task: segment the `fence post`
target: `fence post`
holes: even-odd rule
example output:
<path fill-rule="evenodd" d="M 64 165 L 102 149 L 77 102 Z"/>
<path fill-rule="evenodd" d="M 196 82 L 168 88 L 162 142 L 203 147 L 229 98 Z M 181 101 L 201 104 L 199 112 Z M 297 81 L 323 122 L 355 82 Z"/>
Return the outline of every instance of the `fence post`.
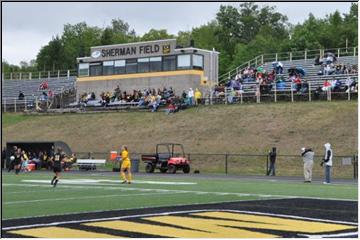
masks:
<path fill-rule="evenodd" d="M 349 84 L 347 91 L 348 89 L 348 101 L 350 101 L 351 97 L 350 91 L 351 93 L 350 86 Z"/>
<path fill-rule="evenodd" d="M 311 103 L 311 81 L 308 82 L 309 88 L 309 100 Z"/>
<path fill-rule="evenodd" d="M 278 59 L 278 53 L 276 53 L 275 56 L 275 60 L 277 63 Z"/>
<path fill-rule="evenodd" d="M 67 70 L 67 79 L 69 79 L 70 75 L 70 70 Z"/>
<path fill-rule="evenodd" d="M 22 72 L 20 72 L 19 74 L 19 78 L 21 81 L 22 77 Z"/>
<path fill-rule="evenodd" d="M 261 55 L 261 63 L 263 66 L 264 62 L 264 55 Z"/>
<path fill-rule="evenodd" d="M 240 92 L 240 96 L 241 104 L 243 104 L 243 94 L 244 93 Z"/>
<path fill-rule="evenodd" d="M 29 78 L 31 81 L 32 77 L 32 72 L 30 72 L 29 74 Z"/>
<path fill-rule="evenodd" d="M 41 78 L 41 71 L 39 71 L 39 81 Z"/>
<path fill-rule="evenodd" d="M 276 82 L 275 80 L 274 87 L 274 102 L 277 102 L 277 91 Z"/>
<path fill-rule="evenodd" d="M 25 99 L 24 103 L 25 105 L 24 108 L 25 106 L 25 111 L 27 111 L 27 101 L 25 96 L 24 101 Z"/>
<path fill-rule="evenodd" d="M 57 78 L 59 79 L 60 77 L 60 70 L 58 70 Z"/>
<path fill-rule="evenodd" d="M 337 58 L 341 57 L 340 56 L 340 48 L 338 48 L 337 54 Z"/>
<path fill-rule="evenodd" d="M 225 174 L 228 174 L 228 155 L 226 152 L 225 157 Z"/>
<path fill-rule="evenodd" d="M 15 113 L 17 109 L 16 108 L 16 98 L 14 98 L 14 111 Z"/>
<path fill-rule="evenodd" d="M 48 71 L 48 78 L 50 78 L 50 75 L 51 77 L 50 71 Z"/>
<path fill-rule="evenodd" d="M 330 101 L 331 101 L 331 90 L 330 88 L 327 92 L 327 100 Z"/>
<path fill-rule="evenodd" d="M 294 102 L 293 89 L 293 83 L 291 83 L 291 102 Z"/>
<path fill-rule="evenodd" d="M 269 155 L 267 155 L 266 160 L 266 170 L 265 175 L 267 175 L 269 168 Z"/>
<path fill-rule="evenodd" d="M 358 179 L 358 163 L 357 165 L 358 160 L 357 162 L 358 158 L 357 155 L 354 155 L 353 158 L 353 162 L 352 160 L 353 166 L 353 177 L 354 179 Z"/>
<path fill-rule="evenodd" d="M 290 63 L 292 60 L 292 52 L 289 53 Z"/>
<path fill-rule="evenodd" d="M 305 62 L 307 59 L 307 49 L 305 49 L 304 56 Z"/>
<path fill-rule="evenodd" d="M 354 47 L 354 56 L 356 56 L 356 47 Z"/>
<path fill-rule="evenodd" d="M 255 59 L 255 66 L 259 65 L 257 63 L 257 56 Z"/>
<path fill-rule="evenodd" d="M 10 80 L 12 80 L 13 74 L 11 71 L 10 76 Z"/>

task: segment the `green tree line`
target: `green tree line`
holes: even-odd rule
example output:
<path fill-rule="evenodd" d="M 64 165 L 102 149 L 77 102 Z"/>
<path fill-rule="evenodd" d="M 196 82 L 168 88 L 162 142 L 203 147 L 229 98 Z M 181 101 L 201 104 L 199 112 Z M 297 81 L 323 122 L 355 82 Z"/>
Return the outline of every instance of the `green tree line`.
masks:
<path fill-rule="evenodd" d="M 62 69 L 76 69 L 76 57 L 90 56 L 90 46 L 116 44 L 172 38 L 176 38 L 179 46 L 187 47 L 193 39 L 195 47 L 220 51 L 219 63 L 220 75 L 262 53 L 280 52 L 310 49 L 345 47 L 347 41 L 349 46 L 357 46 L 358 36 L 358 3 L 353 3 L 347 13 L 341 15 L 337 10 L 323 18 L 317 18 L 311 13 L 304 22 L 294 25 L 290 24 L 287 16 L 278 12 L 274 6 L 267 6 L 261 7 L 253 2 L 245 2 L 236 7 L 227 5 L 221 5 L 214 20 L 194 28 L 190 31 L 179 31 L 177 35 L 170 34 L 164 29 L 151 29 L 143 35 L 139 35 L 124 21 L 120 19 L 113 19 L 110 25 L 103 28 L 95 26 L 89 26 L 85 21 L 73 25 L 65 24 L 62 34 L 54 36 L 50 42 L 41 48 L 35 59 L 29 63 L 21 62 L 19 66 L 8 64 L 3 58 L 2 67 L 3 72 L 16 71 L 44 71 Z"/>

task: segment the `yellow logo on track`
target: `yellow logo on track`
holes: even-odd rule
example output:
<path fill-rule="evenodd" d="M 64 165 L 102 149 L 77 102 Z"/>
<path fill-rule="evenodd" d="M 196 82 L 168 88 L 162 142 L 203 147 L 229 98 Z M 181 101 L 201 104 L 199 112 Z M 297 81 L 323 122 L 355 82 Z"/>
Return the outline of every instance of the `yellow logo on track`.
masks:
<path fill-rule="evenodd" d="M 114 237 L 132 237 L 131 233 L 137 234 L 136 237 L 156 237 L 199 238 L 272 238 L 279 237 L 316 235 L 323 234 L 342 233 L 347 232 L 352 233 L 357 231 L 357 226 L 343 223 L 317 221 L 304 219 L 288 218 L 276 216 L 263 215 L 239 212 L 238 211 L 208 211 L 192 213 L 191 212 L 178 214 L 161 215 L 117 220 L 81 223 L 74 229 L 65 225 L 58 227 L 44 227 L 31 229 L 10 231 L 8 232 L 20 235 L 35 237 L 67 238 L 70 233 L 72 238 L 87 238 L 92 237 L 97 238 Z"/>

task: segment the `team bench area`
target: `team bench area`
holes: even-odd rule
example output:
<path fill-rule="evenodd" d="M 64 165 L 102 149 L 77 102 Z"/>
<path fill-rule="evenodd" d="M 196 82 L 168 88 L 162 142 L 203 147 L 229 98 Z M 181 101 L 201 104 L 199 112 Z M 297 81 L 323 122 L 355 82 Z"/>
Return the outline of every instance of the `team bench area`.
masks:
<path fill-rule="evenodd" d="M 72 165 L 74 166 L 78 166 L 79 170 L 96 170 L 97 167 L 101 166 L 105 166 L 106 160 L 104 159 L 77 159 L 76 163 Z"/>

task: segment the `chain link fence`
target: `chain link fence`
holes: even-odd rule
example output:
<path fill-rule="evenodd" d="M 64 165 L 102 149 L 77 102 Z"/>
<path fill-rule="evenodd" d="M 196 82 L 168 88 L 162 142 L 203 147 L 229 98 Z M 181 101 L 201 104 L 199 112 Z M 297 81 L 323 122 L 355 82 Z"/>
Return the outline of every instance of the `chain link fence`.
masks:
<path fill-rule="evenodd" d="M 239 175 L 258 176 L 265 175 L 269 166 L 269 162 L 268 155 L 262 154 L 216 154 L 194 153 L 187 153 L 186 156 L 190 161 L 191 173 L 197 170 L 201 173 L 209 173 L 226 174 Z M 345 156 L 334 156 L 333 159 L 332 176 L 335 178 L 357 179 L 358 171 L 357 155 L 349 155 Z M 303 161 L 301 156 L 293 155 L 277 155 L 276 164 L 276 176 L 303 176 Z M 112 171 L 113 168 L 119 168 L 119 161 L 110 160 L 110 153 L 100 152 L 77 152 L 77 159 L 107 159 L 105 170 Z M 320 166 L 323 156 L 318 155 L 314 157 L 313 176 L 320 177 L 324 177 L 324 169 Z M 139 172 L 144 173 L 146 163 L 141 160 L 141 155 L 150 153 L 131 153 L 131 157 L 132 161 L 137 161 L 139 168 Z"/>

